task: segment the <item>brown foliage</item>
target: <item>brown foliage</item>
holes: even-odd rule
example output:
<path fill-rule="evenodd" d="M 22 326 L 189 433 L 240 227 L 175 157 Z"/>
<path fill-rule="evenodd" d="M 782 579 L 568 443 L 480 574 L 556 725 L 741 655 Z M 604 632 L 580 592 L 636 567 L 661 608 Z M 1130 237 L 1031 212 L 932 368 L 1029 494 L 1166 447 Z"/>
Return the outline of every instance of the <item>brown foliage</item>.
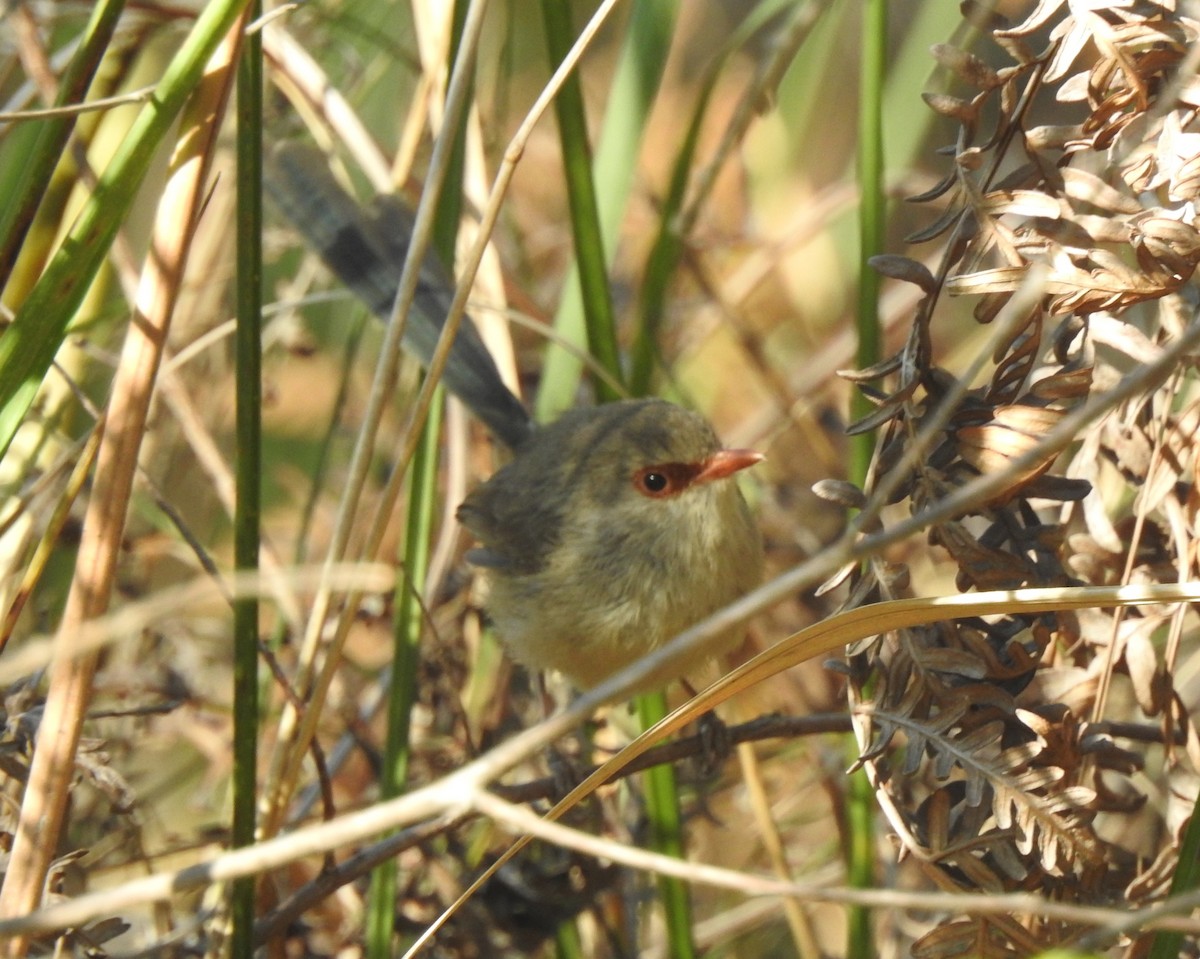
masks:
<path fill-rule="evenodd" d="M 945 251 L 936 277 L 914 262 L 890 256 L 881 271 L 918 286 L 924 294 L 902 351 L 870 374 L 883 383 L 876 412 L 855 427 L 883 429 L 870 495 L 882 483 L 916 515 L 971 479 L 1008 469 L 1012 477 L 998 492 L 930 528 L 929 542 L 950 556 L 960 590 L 1184 580 L 1196 577 L 1195 440 L 1197 413 L 1191 364 L 1148 392 L 1105 403 L 1106 391 L 1180 335 L 1180 316 L 1195 313 L 1192 279 L 1200 254 L 1194 208 L 1200 132 L 1196 132 L 1197 89 L 1190 57 L 1200 26 L 1169 3 L 1071 5 L 1044 0 L 1018 25 L 967 4 L 1001 55 L 996 64 L 945 46 L 934 53 L 965 93 L 927 96 L 930 107 L 959 124 L 950 173 L 918 201 L 945 205 L 918 240 L 942 239 Z M 1177 612 L 1154 608 L 1117 616 L 1020 615 L 895 632 L 858 651 L 850 663 L 851 691 L 865 763 L 904 847 L 943 889 L 1037 890 L 1058 901 L 1101 904 L 1162 894 L 1128 829 L 1144 830 L 1170 846 L 1167 808 L 1150 809 L 1134 772 L 1156 779 L 1164 791 L 1195 762 L 1197 735 L 1177 690 L 1176 661 Z M 918 941 L 915 956 L 1015 956 L 1072 941 L 1078 932 L 1059 923 L 956 916 Z M 973 298 L 978 323 L 1004 322 L 986 384 L 968 389 L 931 360 L 941 294 Z M 1100 727 L 1113 685 L 1129 688 L 1131 704 L 1184 744 L 1152 759 L 1120 747 Z M 876 560 L 853 584 L 854 602 L 891 598 L 908 573 Z M 1097 403 L 1100 416 L 1065 454 L 1041 441 L 1084 403 Z M 1080 122 L 1037 125 L 1040 112 L 1058 118 L 1074 108 Z"/>

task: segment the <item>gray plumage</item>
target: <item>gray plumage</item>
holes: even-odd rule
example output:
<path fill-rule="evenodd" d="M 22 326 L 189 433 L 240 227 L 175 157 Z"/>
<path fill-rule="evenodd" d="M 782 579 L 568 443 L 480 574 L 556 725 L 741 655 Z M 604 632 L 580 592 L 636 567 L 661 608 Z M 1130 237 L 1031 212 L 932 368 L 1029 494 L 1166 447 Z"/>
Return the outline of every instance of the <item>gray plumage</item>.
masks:
<path fill-rule="evenodd" d="M 363 210 L 335 181 L 322 155 L 314 148 L 290 142 L 277 145 L 268 155 L 264 173 L 264 191 L 340 280 L 380 319 L 390 317 L 412 231 L 413 217 L 397 197 L 378 196 L 369 209 Z M 499 440 L 514 450 L 525 442 L 533 427 L 528 413 L 517 397 L 508 389 L 469 317 L 461 323 L 443 374 L 444 385 L 467 405 Z M 414 305 L 405 328 L 404 347 L 428 367 L 453 299 L 453 283 L 441 262 L 431 252 L 422 263 Z"/>

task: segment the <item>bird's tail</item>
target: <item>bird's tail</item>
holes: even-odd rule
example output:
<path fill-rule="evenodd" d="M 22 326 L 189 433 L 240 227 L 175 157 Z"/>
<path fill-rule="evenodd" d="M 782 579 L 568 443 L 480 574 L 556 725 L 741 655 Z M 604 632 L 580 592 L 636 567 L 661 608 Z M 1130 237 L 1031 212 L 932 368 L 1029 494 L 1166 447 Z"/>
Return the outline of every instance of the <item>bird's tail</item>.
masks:
<path fill-rule="evenodd" d="M 281 143 L 266 157 L 264 191 L 339 279 L 381 320 L 390 316 L 412 232 L 413 216 L 398 198 L 380 195 L 369 208 L 360 207 L 336 182 L 319 150 L 297 143 Z M 449 390 L 461 399 L 499 440 L 515 450 L 530 433 L 531 420 L 524 406 L 502 381 L 494 361 L 469 318 L 461 324 L 444 369 L 443 381 Z M 432 250 L 422 263 L 414 305 L 405 328 L 404 347 L 428 367 L 453 298 L 453 283 Z"/>

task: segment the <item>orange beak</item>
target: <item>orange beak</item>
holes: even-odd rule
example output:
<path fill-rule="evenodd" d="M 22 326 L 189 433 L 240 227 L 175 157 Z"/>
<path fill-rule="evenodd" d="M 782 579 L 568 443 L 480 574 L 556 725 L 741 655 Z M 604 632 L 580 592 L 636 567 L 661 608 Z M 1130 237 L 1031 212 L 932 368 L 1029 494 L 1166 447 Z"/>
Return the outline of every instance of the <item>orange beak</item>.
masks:
<path fill-rule="evenodd" d="M 728 477 L 763 460 L 765 455 L 755 450 L 739 449 L 727 449 L 718 451 L 702 463 L 700 471 L 693 479 L 692 483 L 703 483 Z"/>

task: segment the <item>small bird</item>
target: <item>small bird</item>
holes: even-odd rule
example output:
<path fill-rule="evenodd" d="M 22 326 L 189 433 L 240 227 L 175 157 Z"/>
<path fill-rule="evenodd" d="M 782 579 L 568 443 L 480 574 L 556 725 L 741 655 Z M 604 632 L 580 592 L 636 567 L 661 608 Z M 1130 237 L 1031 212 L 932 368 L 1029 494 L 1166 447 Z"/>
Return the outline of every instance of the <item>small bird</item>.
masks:
<path fill-rule="evenodd" d="M 754 587 L 762 577 L 763 549 L 758 527 L 732 476 L 764 458 L 756 451 L 723 448 L 705 418 L 660 399 L 629 400 L 570 411 L 548 426 L 534 428 L 524 407 L 505 385 L 471 323 L 462 324 L 447 363 L 443 380 L 514 454 L 512 460 L 467 496 L 456 514 L 481 545 L 467 553 L 467 560 L 486 570 L 490 581 L 489 611 L 499 635 L 515 659 L 533 669 L 558 670 L 580 689 L 591 688 Z M 329 266 L 377 315 L 389 315 L 412 223 L 394 198 L 378 197 L 372 212 L 365 212 L 339 187 L 316 150 L 285 143 L 272 152 L 267 168 L 266 190 Z M 404 344 L 427 364 L 452 297 L 445 269 L 427 257 Z M 644 682 L 643 689 L 661 686 L 735 646 L 741 635 L 736 629 L 706 644 L 694 658 Z"/>
<path fill-rule="evenodd" d="M 591 687 L 756 586 L 763 570 L 760 533 L 732 475 L 762 459 L 757 451 L 724 449 L 703 417 L 662 400 L 645 398 L 574 410 L 531 435 L 511 462 L 471 493 L 457 511 L 458 519 L 483 545 L 467 553 L 467 559 L 490 572 L 490 611 L 497 630 L 517 660 L 535 668 L 559 670 L 581 689 Z M 738 642 L 736 630 L 702 649 L 699 659 L 712 658 Z M 674 667 L 681 676 L 698 662 Z"/>

